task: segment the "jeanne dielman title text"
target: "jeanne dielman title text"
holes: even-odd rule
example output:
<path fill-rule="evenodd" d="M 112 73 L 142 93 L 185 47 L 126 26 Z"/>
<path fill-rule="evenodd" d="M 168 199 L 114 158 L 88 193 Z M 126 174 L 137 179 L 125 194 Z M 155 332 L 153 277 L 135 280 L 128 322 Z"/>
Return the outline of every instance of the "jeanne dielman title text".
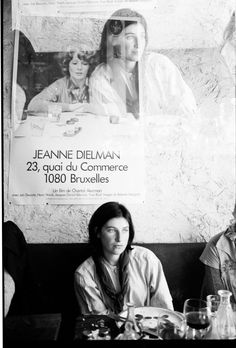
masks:
<path fill-rule="evenodd" d="M 32 161 L 27 162 L 27 171 L 33 173 L 44 172 L 45 183 L 64 183 L 68 181 L 71 183 L 109 183 L 109 176 L 103 176 L 100 172 L 127 172 L 129 168 L 127 164 L 118 163 L 121 161 L 121 155 L 120 151 L 112 151 L 104 150 L 100 151 L 96 150 L 72 150 L 72 149 L 63 151 L 61 150 L 50 150 L 36 149 L 33 154 Z M 60 159 L 60 164 L 55 162 Z M 115 162 L 113 165 L 111 161 Z"/>

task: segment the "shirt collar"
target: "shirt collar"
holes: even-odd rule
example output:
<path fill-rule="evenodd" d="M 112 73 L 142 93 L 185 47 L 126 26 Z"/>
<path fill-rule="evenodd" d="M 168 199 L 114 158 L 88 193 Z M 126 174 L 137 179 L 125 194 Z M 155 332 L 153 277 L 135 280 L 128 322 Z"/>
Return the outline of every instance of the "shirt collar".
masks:
<path fill-rule="evenodd" d="M 228 228 L 225 233 L 225 236 L 232 240 L 234 242 L 236 242 L 236 221 L 234 221 Z"/>
<path fill-rule="evenodd" d="M 226 231 L 224 232 L 220 238 L 217 243 L 217 248 L 223 251 L 229 255 L 230 255 L 230 257 L 236 261 L 236 240 L 235 223 L 231 225 L 230 225 Z"/>
<path fill-rule="evenodd" d="M 73 90 L 82 90 L 86 87 L 84 86 L 87 86 L 87 78 L 84 85 L 82 88 L 75 85 L 71 78 L 69 76 L 68 78 L 68 83 L 67 87 L 68 85 L 68 90 L 72 91 Z"/>

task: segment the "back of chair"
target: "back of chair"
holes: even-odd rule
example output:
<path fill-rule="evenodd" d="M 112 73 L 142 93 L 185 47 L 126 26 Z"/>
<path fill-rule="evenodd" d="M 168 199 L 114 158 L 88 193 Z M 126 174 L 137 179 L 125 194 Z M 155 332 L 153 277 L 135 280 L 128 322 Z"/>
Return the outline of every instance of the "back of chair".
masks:
<path fill-rule="evenodd" d="M 71 244 L 28 244 L 29 258 L 40 295 L 40 301 L 34 304 L 34 313 L 41 313 L 50 312 L 54 313 L 63 312 L 69 314 L 78 313 L 79 309 L 76 300 L 74 290 L 74 273 L 76 269 L 86 258 L 90 256 L 90 247 L 85 243 Z M 182 312 L 184 300 L 188 297 L 199 297 L 204 271 L 204 265 L 199 261 L 199 257 L 205 246 L 205 243 L 149 243 L 147 244 L 138 244 L 151 250 L 155 253 L 162 263 L 170 291 L 173 298 L 174 308 Z"/>
<path fill-rule="evenodd" d="M 200 262 L 199 258 L 206 244 L 202 243 L 154 243 L 152 244 L 142 244 L 146 247 L 153 251 L 162 263 L 164 271 L 172 297 L 175 310 L 182 312 L 185 299 L 191 297 L 200 297 L 201 289 L 204 273 L 204 265 Z"/>

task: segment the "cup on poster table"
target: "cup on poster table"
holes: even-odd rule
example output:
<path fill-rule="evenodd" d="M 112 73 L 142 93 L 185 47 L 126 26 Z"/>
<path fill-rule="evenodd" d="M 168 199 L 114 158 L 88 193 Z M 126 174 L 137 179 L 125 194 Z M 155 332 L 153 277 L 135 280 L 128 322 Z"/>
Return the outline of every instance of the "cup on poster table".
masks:
<path fill-rule="evenodd" d="M 39 137 L 43 136 L 43 134 L 45 126 L 45 118 L 36 117 L 32 117 L 30 121 L 30 125 L 31 135 L 34 136 Z"/>
<path fill-rule="evenodd" d="M 60 117 L 62 112 L 62 106 L 60 104 L 54 103 L 50 103 L 48 106 L 48 117 L 51 122 L 58 122 L 60 121 Z"/>
<path fill-rule="evenodd" d="M 111 115 L 109 118 L 110 123 L 113 124 L 119 124 L 120 122 L 120 117 L 117 115 Z"/>

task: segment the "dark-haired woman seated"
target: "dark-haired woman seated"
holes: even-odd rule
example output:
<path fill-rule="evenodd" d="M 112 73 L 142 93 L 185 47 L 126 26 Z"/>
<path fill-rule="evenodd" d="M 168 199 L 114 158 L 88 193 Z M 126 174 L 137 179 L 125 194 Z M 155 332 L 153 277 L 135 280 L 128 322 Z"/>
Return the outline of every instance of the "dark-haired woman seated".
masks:
<path fill-rule="evenodd" d="M 55 81 L 32 99 L 28 106 L 28 111 L 37 112 L 47 112 L 49 103 L 56 103 L 62 105 L 62 112 L 69 111 L 73 111 L 79 109 L 83 109 L 84 103 L 89 103 L 88 79 L 94 67 L 95 61 L 95 56 L 93 51 L 90 52 L 86 51 L 71 51 L 66 54 L 62 65 L 65 70 L 65 76 Z"/>
<path fill-rule="evenodd" d="M 160 261 L 153 252 L 146 248 L 138 246 L 132 246 L 132 242 L 134 237 L 134 229 L 132 219 L 129 211 L 122 205 L 116 202 L 109 202 L 102 205 L 94 212 L 89 223 L 89 242 L 92 247 L 92 255 L 79 266 L 75 272 L 75 292 L 82 314 L 107 314 L 111 312 L 118 313 L 125 309 L 127 302 L 132 302 L 136 307 L 145 306 L 155 306 L 169 309 L 173 309 L 172 300 L 162 266 Z"/>

